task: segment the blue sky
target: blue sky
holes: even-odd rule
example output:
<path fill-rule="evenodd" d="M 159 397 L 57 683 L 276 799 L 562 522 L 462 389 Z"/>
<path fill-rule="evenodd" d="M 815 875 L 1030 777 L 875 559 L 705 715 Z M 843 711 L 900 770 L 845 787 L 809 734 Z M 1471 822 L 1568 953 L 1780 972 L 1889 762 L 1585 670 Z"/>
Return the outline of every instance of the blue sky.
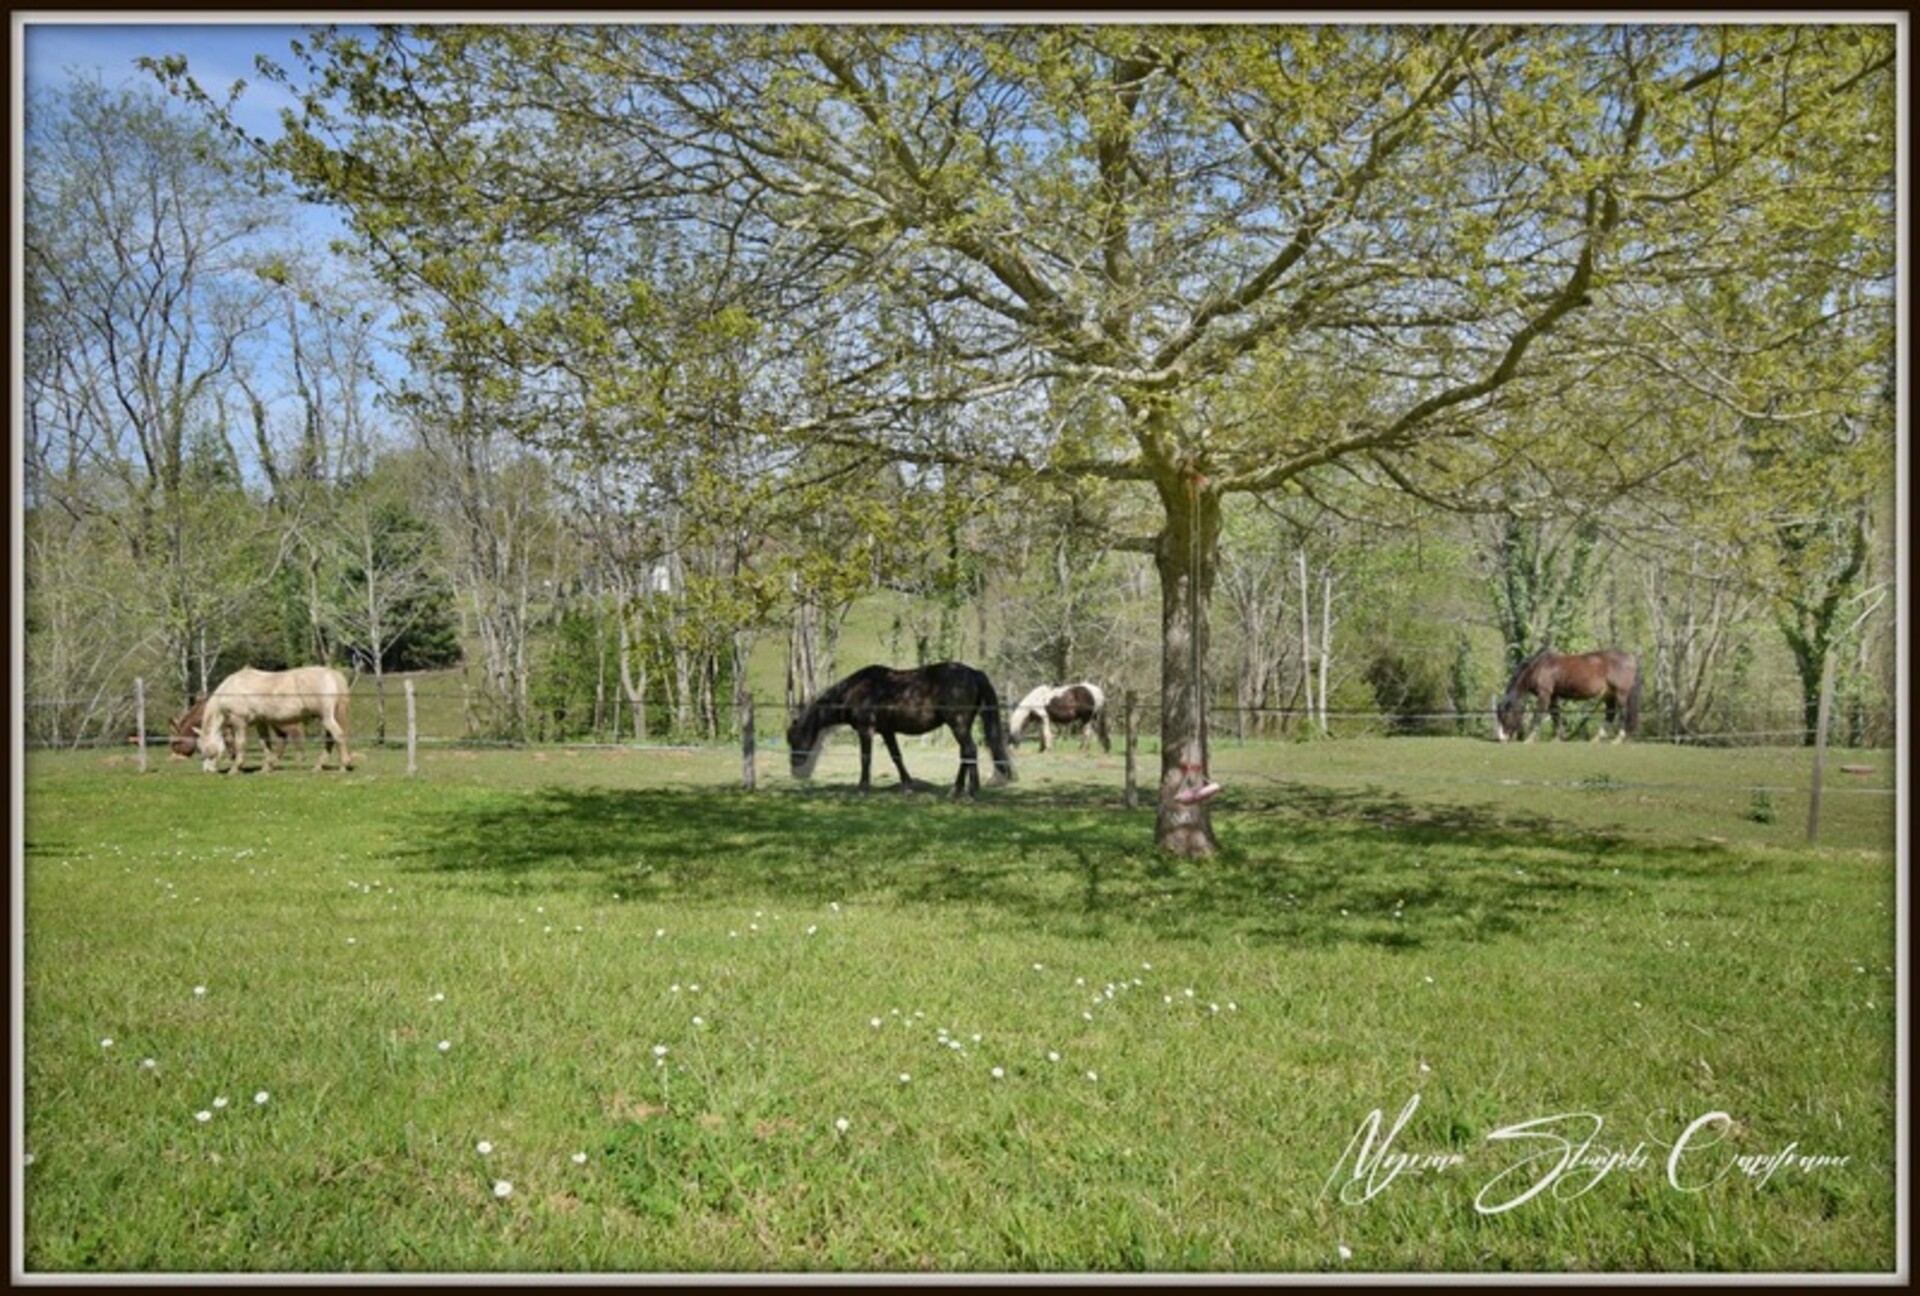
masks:
<path fill-rule="evenodd" d="M 264 54 L 285 66 L 293 63 L 288 43 L 303 36 L 309 23 L 81 22 L 61 16 L 61 21 L 19 22 L 15 50 L 18 84 L 28 95 L 90 77 L 110 88 L 141 88 L 164 94 L 158 81 L 133 63 L 140 56 L 186 55 L 189 71 L 212 96 L 223 101 L 233 80 L 244 79 L 248 85 L 237 106 L 236 119 L 248 131 L 271 138 L 279 134 L 279 111 L 293 102 L 280 88 L 262 80 L 253 68 L 256 54 Z M 296 204 L 290 212 L 302 244 L 323 257 L 329 241 L 345 232 L 338 213 L 313 204 Z M 23 123 L 16 117 L 11 138 L 18 148 Z M 195 111 L 182 104 L 177 111 L 190 117 Z"/>
<path fill-rule="evenodd" d="M 288 44 L 306 31 L 305 23 L 80 22 L 65 20 L 21 24 L 22 77 L 27 91 L 68 82 L 76 75 L 93 76 L 109 86 L 155 82 L 133 63 L 141 55 L 185 54 L 190 71 L 209 92 L 220 98 L 235 79 L 244 79 L 249 86 L 241 101 L 241 125 L 258 133 L 277 133 L 278 110 L 290 103 L 285 95 L 256 75 L 253 56 L 263 53 L 283 64 L 291 63 Z"/>

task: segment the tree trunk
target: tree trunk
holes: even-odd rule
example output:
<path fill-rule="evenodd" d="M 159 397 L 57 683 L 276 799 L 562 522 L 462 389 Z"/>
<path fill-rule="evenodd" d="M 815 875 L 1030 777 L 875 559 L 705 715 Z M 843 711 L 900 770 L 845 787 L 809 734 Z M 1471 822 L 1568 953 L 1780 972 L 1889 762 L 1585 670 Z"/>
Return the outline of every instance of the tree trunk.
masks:
<path fill-rule="evenodd" d="M 1168 521 L 1156 543 L 1155 560 L 1162 588 L 1162 740 L 1156 842 L 1161 849 L 1183 858 L 1203 858 L 1218 850 L 1207 800 L 1183 805 L 1177 795 L 1202 787 L 1208 780 L 1209 753 L 1205 677 L 1209 635 L 1208 606 L 1216 568 L 1221 524 L 1220 497 L 1201 478 L 1186 475 L 1159 483 Z"/>

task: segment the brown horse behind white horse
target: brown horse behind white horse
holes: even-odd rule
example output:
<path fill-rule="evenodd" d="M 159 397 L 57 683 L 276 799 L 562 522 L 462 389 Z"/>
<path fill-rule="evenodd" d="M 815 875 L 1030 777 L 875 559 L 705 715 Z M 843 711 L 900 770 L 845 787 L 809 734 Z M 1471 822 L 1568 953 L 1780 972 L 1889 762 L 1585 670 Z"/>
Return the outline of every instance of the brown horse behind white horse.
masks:
<path fill-rule="evenodd" d="M 1518 667 L 1496 711 L 1496 732 L 1501 743 L 1515 737 L 1532 742 L 1541 713 L 1552 716 L 1555 738 L 1561 737 L 1564 725 L 1560 704 L 1563 699 L 1582 700 L 1603 699 L 1606 718 L 1596 730 L 1594 741 L 1603 739 L 1607 726 L 1618 722 L 1614 739 L 1616 743 L 1637 730 L 1641 683 L 1636 657 L 1617 648 L 1578 654 L 1557 654 L 1543 648 Z M 1529 725 L 1525 707 L 1529 696 L 1535 701 L 1534 726 Z"/>
<path fill-rule="evenodd" d="M 189 709 L 171 720 L 170 750 L 175 757 L 190 758 L 197 752 L 199 735 L 203 726 L 207 698 L 203 696 L 193 702 Z M 273 725 L 266 738 L 276 757 L 283 757 L 290 740 L 298 740 L 304 753 L 305 747 L 304 725 L 294 723 Z M 230 743 L 233 739 L 232 724 L 228 723 L 225 737 Z"/>
<path fill-rule="evenodd" d="M 347 735 L 349 685 L 343 673 L 330 667 L 312 666 L 277 672 L 244 668 L 226 677 L 208 698 L 198 742 L 205 772 L 217 772 L 219 760 L 227 754 L 226 734 L 230 726 L 234 736 L 232 760 L 227 773 L 238 773 L 244 760 L 247 730 L 252 727 L 266 740 L 273 726 L 319 718 L 325 730 L 325 742 L 314 770 L 324 769 L 328 752 L 338 745 L 338 764 L 343 771 L 352 767 Z M 262 772 L 272 770 L 275 757 L 269 740 L 262 762 Z"/>

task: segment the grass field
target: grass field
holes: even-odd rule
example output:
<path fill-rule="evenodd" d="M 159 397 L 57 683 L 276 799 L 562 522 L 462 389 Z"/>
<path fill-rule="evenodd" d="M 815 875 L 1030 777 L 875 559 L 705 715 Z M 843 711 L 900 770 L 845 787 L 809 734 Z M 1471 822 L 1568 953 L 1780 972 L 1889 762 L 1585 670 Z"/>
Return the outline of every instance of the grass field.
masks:
<path fill-rule="evenodd" d="M 853 750 L 836 746 L 804 789 L 763 749 L 756 794 L 740 792 L 737 751 L 427 749 L 412 777 L 399 750 L 366 746 L 355 772 L 211 778 L 162 756 L 143 777 L 124 753 L 30 754 L 25 772 L 23 1269 L 27 1272 L 1316 1271 L 1888 1272 L 1896 1265 L 1894 772 L 1890 752 L 1833 754 L 1818 849 L 1806 846 L 1806 752 L 1405 739 L 1218 749 L 1220 858 L 1176 864 L 1150 849 L 1152 810 L 1120 805 L 1120 758 L 1022 751 L 1019 782 L 961 806 L 932 795 L 852 794 Z M 942 784 L 952 775 L 952 746 L 906 744 L 914 774 Z"/>

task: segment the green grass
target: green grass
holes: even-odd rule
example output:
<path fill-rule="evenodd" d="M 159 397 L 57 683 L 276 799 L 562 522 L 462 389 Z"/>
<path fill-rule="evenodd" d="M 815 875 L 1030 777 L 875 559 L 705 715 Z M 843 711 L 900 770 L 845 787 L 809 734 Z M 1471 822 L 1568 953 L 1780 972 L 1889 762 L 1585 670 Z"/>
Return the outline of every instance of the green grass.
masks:
<path fill-rule="evenodd" d="M 758 793 L 739 793 L 737 752 L 427 750 L 413 778 L 400 751 L 367 746 L 353 774 L 210 777 L 165 759 L 141 777 L 122 754 L 33 754 L 25 778 L 25 1270 L 30 1273 L 307 1271 L 1887 1271 L 1894 1265 L 1894 804 L 1889 753 L 1847 754 L 1876 774 L 1830 778 L 1819 849 L 1805 846 L 1805 753 L 1383 741 L 1220 748 L 1219 859 L 1176 864 L 1151 851 L 1151 810 L 1119 805 L 1119 758 L 1022 751 L 1020 782 L 959 806 L 933 795 L 852 794 L 853 752 L 838 746 L 802 789 L 763 751 Z M 1579 1112 L 1604 1121 L 1595 1148 L 1646 1145 L 1646 1163 L 1488 1215 L 1474 1198 L 1524 1153 L 1487 1135 L 1520 1121 Z M 1369 1112 L 1391 1121 L 1417 1095 L 1397 1150 L 1463 1159 L 1350 1204 L 1326 1187 Z M 1676 1190 L 1660 1145 L 1712 1110 L 1738 1122 L 1724 1142 L 1686 1159 L 1688 1182 L 1788 1146 L 1846 1164 Z M 944 783 L 951 745 L 905 744 L 914 774 Z M 1754 787 L 1770 786 L 1775 822 L 1752 817 Z"/>

